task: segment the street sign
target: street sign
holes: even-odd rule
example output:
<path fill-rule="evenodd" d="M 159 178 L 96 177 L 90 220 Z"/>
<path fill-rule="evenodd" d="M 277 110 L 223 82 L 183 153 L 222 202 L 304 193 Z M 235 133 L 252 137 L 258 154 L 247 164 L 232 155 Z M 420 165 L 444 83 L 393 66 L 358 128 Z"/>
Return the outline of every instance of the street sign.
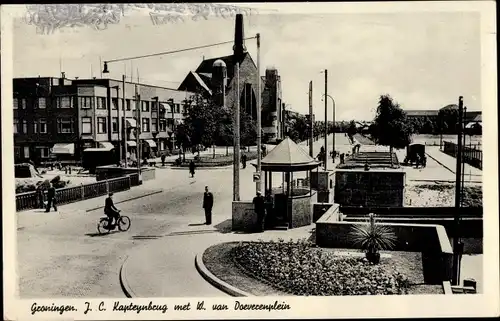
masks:
<path fill-rule="evenodd" d="M 253 182 L 257 182 L 260 181 L 261 173 L 259 172 L 254 172 L 253 175 Z"/>

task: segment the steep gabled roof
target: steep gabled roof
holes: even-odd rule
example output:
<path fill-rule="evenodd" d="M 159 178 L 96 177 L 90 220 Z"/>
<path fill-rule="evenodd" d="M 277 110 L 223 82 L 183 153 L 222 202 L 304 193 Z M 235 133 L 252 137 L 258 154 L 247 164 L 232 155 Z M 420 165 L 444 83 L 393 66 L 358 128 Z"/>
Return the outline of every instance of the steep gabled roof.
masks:
<path fill-rule="evenodd" d="M 219 59 L 223 60 L 225 62 L 227 69 L 227 76 L 229 82 L 234 76 L 234 72 L 236 63 L 242 63 L 245 58 L 247 57 L 248 53 L 244 53 L 244 54 L 238 57 L 231 55 L 227 56 L 219 57 L 203 60 L 195 71 L 195 72 L 199 74 L 203 73 L 208 74 L 212 74 L 212 67 L 215 61 Z"/>
<path fill-rule="evenodd" d="M 196 79 L 200 85 L 201 86 L 206 90 L 208 91 L 211 96 L 212 92 L 208 85 L 205 82 L 201 77 L 200 75 L 195 72 L 191 72 L 192 74 Z"/>

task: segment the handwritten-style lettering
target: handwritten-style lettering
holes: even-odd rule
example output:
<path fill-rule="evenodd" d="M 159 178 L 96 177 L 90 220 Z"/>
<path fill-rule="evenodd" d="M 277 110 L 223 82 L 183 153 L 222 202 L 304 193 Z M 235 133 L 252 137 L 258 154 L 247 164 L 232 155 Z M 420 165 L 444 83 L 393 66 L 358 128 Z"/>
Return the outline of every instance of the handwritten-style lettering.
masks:
<path fill-rule="evenodd" d="M 57 305 L 53 302 L 52 305 L 38 305 L 36 302 L 32 304 L 31 309 L 31 314 L 34 315 L 35 313 L 46 312 L 55 312 L 61 315 L 66 312 L 75 312 L 78 310 L 72 305 Z"/>

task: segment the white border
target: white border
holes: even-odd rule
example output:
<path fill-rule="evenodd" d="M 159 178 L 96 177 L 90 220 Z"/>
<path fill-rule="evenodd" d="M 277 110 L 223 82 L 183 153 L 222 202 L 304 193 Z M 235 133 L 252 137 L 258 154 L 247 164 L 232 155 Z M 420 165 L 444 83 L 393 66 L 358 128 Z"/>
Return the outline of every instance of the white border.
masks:
<path fill-rule="evenodd" d="M 262 311 L 202 311 L 176 312 L 170 309 L 166 314 L 142 312 L 139 314 L 131 312 L 127 313 L 110 312 L 113 300 L 90 299 L 82 300 L 35 300 L 39 304 L 73 304 L 81 309 L 78 314 L 67 314 L 41 313 L 34 316 L 30 315 L 30 308 L 34 301 L 17 299 L 17 279 L 15 271 L 16 236 L 13 163 L 12 109 L 6 107 L 12 105 L 12 15 L 19 16 L 19 6 L 1 6 L 1 49 L 2 77 L 1 85 L 2 95 L 2 153 L 3 169 L 2 174 L 4 263 L 4 319 L 12 320 L 25 319 L 52 319 L 65 318 L 86 320 L 97 319 L 186 319 L 201 318 L 205 319 L 234 318 L 238 319 L 251 318 L 328 318 L 339 317 L 343 318 L 366 317 L 438 317 L 499 316 L 499 312 L 498 209 L 498 179 L 496 63 L 496 32 L 495 1 L 433 2 L 416 2 L 350 3 L 288 3 L 284 4 L 270 3 L 240 3 L 239 5 L 263 9 L 268 8 L 278 9 L 280 13 L 351 13 L 398 12 L 475 11 L 481 14 L 481 80 L 482 84 L 484 165 L 485 176 L 483 189 L 485 214 L 484 235 L 484 294 L 479 295 L 370 297 L 317 297 L 213 298 L 193 298 L 118 299 L 123 303 L 148 304 L 151 300 L 156 304 L 180 304 L 189 301 L 194 305 L 198 301 L 205 300 L 205 306 L 222 302 L 232 306 L 236 300 L 247 303 L 270 303 L 286 301 L 293 309 L 272 312 Z M 82 313 L 85 301 L 90 301 L 97 306 L 103 300 L 108 308 L 108 312 L 92 312 L 86 315 Z"/>

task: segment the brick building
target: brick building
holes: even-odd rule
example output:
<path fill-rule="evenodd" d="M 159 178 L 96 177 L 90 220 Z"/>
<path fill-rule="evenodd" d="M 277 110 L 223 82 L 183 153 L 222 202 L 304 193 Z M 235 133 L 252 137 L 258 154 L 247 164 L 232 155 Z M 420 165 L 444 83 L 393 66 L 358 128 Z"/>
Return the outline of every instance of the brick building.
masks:
<path fill-rule="evenodd" d="M 51 77 L 17 78 L 13 80 L 14 102 L 14 150 L 16 162 L 30 159 L 38 163 L 56 158 L 63 160 L 80 160 L 82 152 L 85 148 L 120 148 L 124 151 L 123 136 L 126 132 L 128 152 L 135 157 L 137 150 L 135 130 L 140 125 L 140 140 L 142 156 L 165 151 L 175 145 L 174 126 L 182 121 L 184 110 L 188 104 L 192 103 L 193 93 L 155 86 L 125 82 L 125 98 L 123 99 L 123 81 L 108 79 L 66 79 L 63 72 L 60 78 Z M 140 97 L 140 109 L 136 110 L 135 90 L 136 86 Z M 126 130 L 119 134 L 120 128 Z"/>
<path fill-rule="evenodd" d="M 178 89 L 182 91 L 198 92 L 218 100 L 217 95 L 222 92 L 221 86 L 223 83 L 214 72 L 214 63 L 219 60 L 222 60 L 226 66 L 225 98 L 226 106 L 234 108 L 236 97 L 239 97 L 241 110 L 252 116 L 255 120 L 257 111 L 256 100 L 257 76 L 257 67 L 250 54 L 246 50 L 244 38 L 243 16 L 239 13 L 236 17 L 235 30 L 235 37 L 233 51 L 231 55 L 203 60 L 198 67 L 194 71 L 190 71 L 184 79 Z M 277 70 L 274 68 L 267 68 L 265 76 L 261 76 L 261 100 L 262 108 L 261 115 L 263 135 L 263 141 L 267 141 L 271 142 L 281 138 L 282 114 L 281 80 Z M 236 92 L 237 88 L 235 70 L 236 63 L 240 63 L 239 92 Z"/>

